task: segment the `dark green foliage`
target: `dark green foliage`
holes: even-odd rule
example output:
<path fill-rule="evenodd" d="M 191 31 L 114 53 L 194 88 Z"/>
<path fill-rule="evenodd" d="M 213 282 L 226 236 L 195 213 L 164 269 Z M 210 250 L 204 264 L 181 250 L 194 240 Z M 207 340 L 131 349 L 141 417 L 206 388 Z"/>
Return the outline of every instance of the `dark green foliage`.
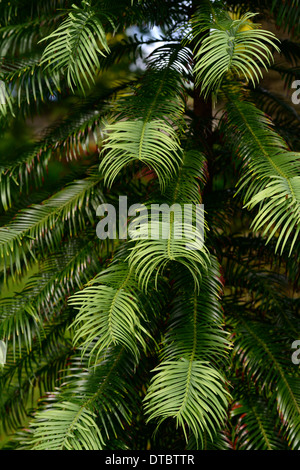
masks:
<path fill-rule="evenodd" d="M 300 367 L 292 362 L 292 343 L 300 337 L 299 296 L 300 289 L 299 256 L 300 207 L 299 110 L 287 98 L 258 82 L 270 68 L 288 88 L 299 76 L 299 2 L 254 1 L 237 2 L 133 0 L 15 1 L 0 3 L 0 79 L 4 84 L 5 103 L 0 104 L 0 214 L 1 218 L 0 237 L 0 340 L 7 344 L 7 360 L 0 370 L 0 407 L 1 435 L 10 441 L 3 448 L 44 450 L 145 449 L 300 450 Z M 96 235 L 98 205 L 106 203 L 117 207 L 120 196 L 128 196 L 128 206 L 137 202 L 150 210 L 151 204 L 174 206 L 168 222 L 155 214 L 125 218 L 132 238 L 101 241 Z M 193 230 L 178 217 L 186 204 L 203 206 L 204 231 Z M 290 37 L 280 42 L 268 29 L 261 29 L 259 21 L 272 19 Z M 33 136 L 15 136 L 15 129 L 27 130 L 33 117 L 35 124 L 44 117 L 46 125 Z M 153 228 L 167 237 L 146 238 Z M 159 41 L 152 36 L 152 27 L 161 28 Z M 136 27 L 136 33 L 126 38 L 129 26 Z"/>

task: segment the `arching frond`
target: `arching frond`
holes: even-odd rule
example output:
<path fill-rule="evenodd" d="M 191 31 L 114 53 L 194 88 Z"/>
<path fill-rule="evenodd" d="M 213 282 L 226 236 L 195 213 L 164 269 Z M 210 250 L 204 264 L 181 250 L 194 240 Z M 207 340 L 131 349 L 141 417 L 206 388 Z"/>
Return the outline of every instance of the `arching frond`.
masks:
<path fill-rule="evenodd" d="M 23 104 L 24 96 L 28 105 L 32 102 L 36 102 L 38 98 L 43 102 L 47 96 L 53 98 L 55 89 L 60 91 L 60 83 L 58 73 L 49 75 L 49 74 L 43 72 L 38 60 L 29 60 L 25 61 L 21 61 L 18 63 L 13 63 L 11 67 L 12 71 L 5 73 L 5 69 L 1 74 L 1 78 L 7 85 L 5 97 L 6 104 L 6 108 L 9 107 L 12 111 L 14 107 L 15 100 L 19 109 Z M 13 88 L 14 92 L 12 94 L 10 89 Z M 5 63 L 6 69 L 7 67 L 7 63 Z M 0 70 L 3 69 L 3 65 Z"/>
<path fill-rule="evenodd" d="M 10 20 L 7 25 L 3 25 L 0 28 L 0 36 L 1 40 L 0 47 L 0 57 L 8 59 L 18 54 L 23 57 L 34 52 L 39 52 L 42 48 L 37 45 L 38 41 L 48 33 L 49 34 L 53 28 L 53 27 L 62 14 L 62 13 L 56 10 L 57 11 L 53 11 L 53 16 L 44 16 L 42 23 L 40 18 L 27 18 L 27 21 L 13 24 Z M 17 16 L 15 11 L 14 18 Z"/>
<path fill-rule="evenodd" d="M 270 409 L 267 402 L 253 394 L 245 392 L 245 395 L 240 398 L 240 401 L 232 406 L 231 415 L 233 417 L 240 417 L 236 426 L 235 449 L 240 450 L 284 450 L 286 447 L 284 440 L 279 431 L 280 427 L 279 418 L 274 419 L 274 410 Z"/>
<path fill-rule="evenodd" d="M 201 224 L 193 226 L 193 222 L 195 215 L 193 208 L 185 212 L 188 222 L 183 223 L 181 218 L 183 211 L 180 204 L 170 208 L 171 212 L 163 213 L 161 221 L 157 212 L 148 219 L 148 215 L 139 217 L 135 221 L 139 226 L 132 236 L 133 240 L 137 240 L 135 244 L 132 248 L 128 259 L 130 267 L 134 268 L 140 286 L 147 291 L 148 283 L 154 274 L 156 282 L 159 274 L 163 272 L 166 266 L 173 262 L 175 266 L 178 263 L 187 269 L 191 276 L 194 282 L 195 288 L 199 290 L 199 282 L 203 268 L 205 269 L 209 264 L 209 260 L 206 249 L 204 245 L 204 227 L 201 231 Z M 203 222 L 203 216 L 200 216 Z"/>
<path fill-rule="evenodd" d="M 126 82 L 110 89 L 105 88 L 83 100 L 76 102 L 65 118 L 58 120 L 43 131 L 38 141 L 22 151 L 1 159 L 0 168 L 0 192 L 2 205 L 6 211 L 12 204 L 12 199 L 17 189 L 21 193 L 28 192 L 32 183 L 38 188 L 42 187 L 43 179 L 46 179 L 49 162 L 54 159 L 71 161 L 72 160 L 82 160 L 83 155 L 87 156 L 94 152 L 101 143 L 102 133 L 105 123 L 105 116 L 110 110 L 110 106 L 105 102 L 127 86 Z M 97 100 L 97 106 L 94 105 Z"/>
<path fill-rule="evenodd" d="M 138 355 L 138 345 L 146 348 L 145 336 L 149 335 L 143 324 L 146 320 L 145 309 L 145 302 L 138 291 L 133 272 L 125 265 L 113 265 L 96 276 L 83 291 L 78 291 L 68 302 L 77 308 L 79 312 L 72 326 L 75 330 L 74 343 L 82 345 L 84 354 L 87 347 L 94 343 L 93 348 L 90 352 L 90 361 L 95 355 L 95 360 L 112 345 L 121 345 L 128 349 L 133 355 Z"/>
<path fill-rule="evenodd" d="M 43 40 L 51 40 L 50 44 L 46 47 L 42 57 L 41 63 L 46 69 L 50 67 L 51 73 L 59 71 L 65 73 L 68 85 L 73 90 L 74 86 L 80 87 L 84 91 L 86 86 L 89 86 L 91 81 L 94 82 L 94 75 L 96 71 L 100 66 L 98 55 L 106 55 L 110 50 L 108 46 L 104 29 L 99 17 L 91 7 L 89 1 L 82 1 L 82 8 L 79 7 L 74 4 L 67 17 L 59 27 Z"/>
<path fill-rule="evenodd" d="M 65 336 L 66 329 L 69 323 L 69 316 L 70 312 L 66 311 L 47 325 L 44 329 L 43 337 L 40 342 L 35 342 L 31 351 L 23 350 L 20 358 L 15 359 L 12 352 L 8 351 L 7 361 L 0 377 L 0 385 L 1 397 L 0 406 L 1 430 L 12 431 L 19 428 L 29 416 L 30 412 L 29 406 L 33 404 L 38 391 L 42 395 L 49 390 L 53 389 L 57 386 L 58 377 L 63 378 L 66 374 L 63 372 L 67 366 L 71 355 L 73 354 L 73 348 L 69 341 Z"/>
<path fill-rule="evenodd" d="M 206 182 L 206 176 L 207 164 L 205 156 L 203 153 L 193 149 L 189 149 L 184 151 L 179 169 L 177 174 L 168 184 L 163 194 L 165 200 L 172 205 L 177 203 L 186 204 L 199 204 L 201 200 L 201 186 L 204 186 Z"/>
<path fill-rule="evenodd" d="M 244 14 L 240 19 L 232 20 L 229 15 L 223 12 L 219 15 L 217 11 L 212 13 L 214 19 L 212 21 L 208 13 L 201 14 L 201 7 L 196 14 L 194 20 L 194 32 L 196 39 L 195 59 L 196 63 L 194 69 L 196 76 L 196 83 L 201 86 L 202 92 L 206 97 L 210 91 L 218 92 L 222 82 L 227 73 L 233 76 L 240 77 L 255 84 L 262 76 L 260 66 L 266 67 L 272 63 L 272 54 L 269 47 L 271 46 L 279 51 L 278 47 L 274 41 L 276 39 L 273 33 L 268 31 L 259 29 L 259 25 L 252 23 L 251 19 L 256 15 L 252 13 Z M 210 33 L 201 43 L 200 48 L 196 37 L 211 29 Z"/>
<path fill-rule="evenodd" d="M 132 373 L 134 364 L 129 360 L 125 350 L 121 347 L 111 351 L 109 355 L 89 370 L 85 369 L 75 363 L 73 373 L 69 378 L 67 382 L 56 395 L 55 399 L 37 414 L 31 425 L 33 435 L 29 435 L 30 448 L 37 450 L 64 450 L 103 449 L 104 445 L 112 439 L 113 435 L 117 436 L 124 423 L 130 423 L 130 408 L 137 394 L 128 377 Z M 124 397 L 124 403 L 119 402 L 119 396 Z"/>
<path fill-rule="evenodd" d="M 281 252 L 290 237 L 292 237 L 291 251 L 299 233 L 300 227 L 300 199 L 299 154 L 289 150 L 285 142 L 272 128 L 272 123 L 266 115 L 249 102 L 241 101 L 240 97 L 232 95 L 226 106 L 226 133 L 233 131 L 231 135 L 231 141 L 236 151 L 244 160 L 243 170 L 244 174 L 240 182 L 240 191 L 243 190 L 245 206 L 251 209 L 258 206 L 258 212 L 252 224 L 254 230 L 264 229 L 263 234 L 269 233 L 268 241 L 280 230 L 277 240 L 276 250 L 281 244 Z M 238 126 L 238 133 L 235 131 Z"/>
<path fill-rule="evenodd" d="M 50 408 L 37 414 L 34 424 L 35 431 L 32 441 L 33 449 L 38 450 L 101 450 L 103 447 L 103 440 L 95 419 L 96 415 L 91 411 L 82 407 L 80 404 L 65 401 L 61 403 L 56 403 Z M 43 439 L 47 442 L 40 443 Z"/>
<path fill-rule="evenodd" d="M 149 419 L 158 419 L 160 425 L 166 418 L 172 418 L 176 419 L 176 424 L 183 427 L 187 426 L 193 432 L 197 439 L 201 439 L 201 433 L 205 430 L 209 432 L 211 428 L 214 433 L 225 419 L 228 400 L 228 395 L 224 389 L 224 379 L 220 373 L 211 367 L 208 363 L 195 360 L 183 358 L 177 360 L 162 362 L 155 370 L 156 374 L 148 390 L 145 410 L 150 415 Z"/>
<path fill-rule="evenodd" d="M 137 160 L 155 170 L 163 188 L 170 177 L 175 174 L 178 169 L 181 158 L 181 149 L 178 132 L 182 130 L 182 115 L 184 108 L 184 100 L 182 83 L 177 72 L 169 67 L 161 70 L 150 70 L 145 74 L 142 84 L 138 86 L 134 95 L 130 95 L 119 101 L 115 114 L 117 121 L 107 125 L 106 130 L 106 136 L 101 157 L 100 170 L 104 175 L 105 181 L 110 187 L 123 167 Z"/>
<path fill-rule="evenodd" d="M 178 166 L 180 155 L 180 148 L 178 138 L 174 129 L 170 125 L 163 121 L 158 119 L 147 122 L 142 120 L 129 120 L 122 122 L 117 122 L 107 126 L 108 139 L 104 146 L 104 150 L 108 149 L 101 160 L 100 171 L 104 174 L 106 184 L 110 187 L 123 167 L 136 160 L 140 161 L 155 170 L 162 184 L 169 179 L 170 174 L 174 173 Z"/>
<path fill-rule="evenodd" d="M 206 249 L 204 245 L 205 229 L 205 224 L 203 206 L 200 205 L 200 184 L 205 181 L 205 160 L 202 153 L 188 149 L 182 156 L 182 160 L 177 174 L 168 184 L 163 193 L 163 198 L 160 196 L 152 202 L 146 205 L 129 227 L 129 232 L 132 240 L 136 242 L 132 248 L 129 257 L 129 265 L 134 267 L 139 282 L 143 289 L 147 290 L 147 286 L 154 273 L 156 281 L 159 274 L 163 272 L 166 266 L 174 262 L 174 267 L 178 262 L 189 271 L 197 289 L 202 275 L 202 269 L 210 264 Z"/>
<path fill-rule="evenodd" d="M 34 258 L 34 245 L 36 242 L 43 246 L 53 246 L 62 238 L 63 230 L 63 226 L 59 225 L 55 227 L 58 216 L 62 222 L 69 221 L 69 232 L 71 235 L 84 226 L 84 215 L 88 218 L 93 216 L 86 205 L 87 200 L 96 209 L 98 204 L 103 202 L 103 197 L 99 187 L 100 179 L 94 176 L 83 180 L 76 181 L 65 188 L 44 202 L 44 204 L 34 205 L 27 209 L 20 212 L 14 221 L 7 225 L 0 228 L 0 253 L 3 260 L 3 264 L 5 271 L 9 266 L 12 274 L 21 270 L 21 259 L 25 260 L 28 254 Z M 85 210 L 85 214 L 80 212 L 82 206 Z M 90 199 L 91 195 L 95 196 Z M 16 266 L 14 269 L 14 262 Z M 76 215 L 75 219 L 72 218 Z"/>
<path fill-rule="evenodd" d="M 63 244 L 61 250 L 48 257 L 45 261 L 40 263 L 38 274 L 31 277 L 23 290 L 12 297 L 0 299 L 0 335 L 8 344 L 8 352 L 12 351 L 14 358 L 17 352 L 21 356 L 24 348 L 27 352 L 32 348 L 33 343 L 43 337 L 45 325 L 65 303 L 65 299 L 74 289 L 82 286 L 83 282 L 89 281 L 88 274 L 92 275 L 99 266 L 97 262 L 97 251 L 95 247 L 95 240 L 88 241 L 83 238 L 83 246 L 80 239 L 76 238 Z"/>
<path fill-rule="evenodd" d="M 290 357 L 287 357 L 287 340 L 274 329 L 273 325 L 268 326 L 257 322 L 252 322 L 242 318 L 237 324 L 236 331 L 235 350 L 251 381 L 259 382 L 261 389 L 267 389 L 266 393 L 270 390 L 275 394 L 278 412 L 282 419 L 283 432 L 294 449 L 298 449 L 300 440 L 299 429 L 300 410 L 299 393 L 299 376 L 296 371 L 292 371 L 292 365 Z"/>
<path fill-rule="evenodd" d="M 203 277 L 199 294 L 191 294 L 190 300 L 187 295 L 184 300 L 187 304 L 186 315 L 182 304 L 178 305 L 179 301 L 175 302 L 172 320 L 166 338 L 162 361 L 154 370 L 154 377 L 147 392 L 145 408 L 150 420 L 158 420 L 159 426 L 166 418 L 175 418 L 177 426 L 182 426 L 186 435 L 185 425 L 192 432 L 198 442 L 202 442 L 206 431 L 212 440 L 220 426 L 224 422 L 229 399 L 229 394 L 226 388 L 226 382 L 220 370 L 213 366 L 213 355 L 223 355 L 228 347 L 228 343 L 220 328 L 220 306 L 218 300 L 220 285 L 217 278 L 217 263 L 213 259 L 213 266 Z M 204 324 L 208 325 L 206 330 Z"/>
<path fill-rule="evenodd" d="M 165 346 L 162 355 L 167 359 L 179 357 L 188 357 L 193 350 L 194 355 L 206 361 L 220 364 L 225 357 L 227 356 L 230 344 L 224 329 L 224 318 L 220 301 L 223 287 L 221 283 L 219 265 L 213 257 L 206 273 L 203 273 L 200 288 L 200 292 L 196 293 L 188 287 L 189 281 L 185 281 L 178 273 L 175 283 L 175 288 L 176 296 L 171 305 L 171 311 L 169 324 L 165 339 Z"/>

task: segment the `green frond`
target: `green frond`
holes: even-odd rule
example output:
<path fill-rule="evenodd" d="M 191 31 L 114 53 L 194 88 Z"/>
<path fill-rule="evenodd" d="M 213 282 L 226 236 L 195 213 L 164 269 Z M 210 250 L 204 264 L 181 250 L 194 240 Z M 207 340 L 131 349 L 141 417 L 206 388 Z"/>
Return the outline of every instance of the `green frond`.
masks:
<path fill-rule="evenodd" d="M 194 34 L 196 39 L 195 58 L 196 63 L 194 69 L 196 76 L 196 84 L 201 86 L 202 92 L 206 98 L 210 91 L 217 93 L 226 75 L 234 77 L 242 78 L 247 81 L 251 81 L 254 85 L 262 77 L 261 66 L 266 67 L 272 63 L 272 54 L 270 50 L 270 45 L 279 52 L 279 49 L 275 42 L 276 38 L 273 33 L 268 31 L 259 29 L 260 26 L 250 20 L 256 15 L 252 13 L 243 14 L 240 19 L 232 20 L 228 14 L 221 12 L 220 18 L 216 12 L 216 17 L 213 21 L 207 13 L 202 14 L 200 8 L 194 17 Z M 211 29 L 211 33 L 202 41 L 200 46 L 196 37 Z"/>
<path fill-rule="evenodd" d="M 82 91 L 94 81 L 94 76 L 96 72 L 100 67 L 98 55 L 105 55 L 109 53 L 110 49 L 107 43 L 105 31 L 99 17 L 92 8 L 88 1 L 82 1 L 82 7 L 79 7 L 74 4 L 67 17 L 60 26 L 56 29 L 47 37 L 42 41 L 52 41 L 46 47 L 42 56 L 41 65 L 51 70 L 51 74 L 58 72 L 65 73 L 68 86 L 74 91 L 74 86 L 79 87 Z"/>
<path fill-rule="evenodd" d="M 33 349 L 29 352 L 23 351 L 21 358 L 14 360 L 12 354 L 8 353 L 7 362 L 5 368 L 0 375 L 0 385 L 1 395 L 0 406 L 1 432 L 6 431 L 12 431 L 17 429 L 28 419 L 30 412 L 29 406 L 33 405 L 37 392 L 41 395 L 57 386 L 57 380 L 59 376 L 62 378 L 66 375 L 63 371 L 66 367 L 70 357 L 73 353 L 73 349 L 69 342 L 64 336 L 68 322 L 65 317 L 68 315 L 63 315 L 60 319 L 55 321 L 45 329 L 45 333 L 43 339 L 39 342 L 35 343 Z"/>
<path fill-rule="evenodd" d="M 162 186 L 177 169 L 180 159 L 180 147 L 177 135 L 173 127 L 161 120 L 153 120 L 149 122 L 137 120 L 133 121 L 129 120 L 124 122 L 117 122 L 107 126 L 105 130 L 108 134 L 108 138 L 104 146 L 104 155 L 101 160 L 100 171 L 104 175 L 105 183 L 110 187 L 120 172 L 123 167 L 137 160 L 154 169 L 158 176 Z"/>
<path fill-rule="evenodd" d="M 51 75 L 44 73 L 38 60 L 31 60 L 26 61 L 21 61 L 18 63 L 13 63 L 11 67 L 12 71 L 5 73 L 5 68 L 3 72 L 3 65 L 0 69 L 1 71 L 2 68 L 1 79 L 7 84 L 5 97 L 6 101 L 5 110 L 8 106 L 12 110 L 14 110 L 14 101 L 20 109 L 23 104 L 23 100 L 25 99 L 28 105 L 32 102 L 36 102 L 38 100 L 45 101 L 46 96 L 54 97 L 54 90 L 60 90 L 60 82 L 58 73 Z M 14 93 L 9 92 L 12 87 L 14 88 Z M 5 66 L 7 69 L 7 62 L 5 62 Z"/>
<path fill-rule="evenodd" d="M 205 224 L 203 208 L 200 204 L 200 183 L 205 181 L 205 159 L 202 153 L 192 150 L 187 150 L 182 155 L 182 160 L 176 176 L 171 179 L 162 195 L 154 195 L 154 200 L 147 203 L 136 218 L 130 224 L 128 230 L 134 244 L 130 249 L 128 260 L 130 266 L 134 268 L 140 286 L 147 291 L 147 285 L 154 274 L 156 283 L 159 274 L 169 265 L 179 263 L 186 267 L 194 281 L 194 285 L 198 289 L 203 270 L 210 264 L 204 241 Z"/>
<path fill-rule="evenodd" d="M 268 241 L 278 233 L 276 249 L 281 245 L 281 252 L 290 237 L 292 237 L 291 252 L 300 230 L 300 199 L 299 154 L 289 150 L 283 139 L 273 130 L 271 121 L 264 113 L 256 108 L 252 103 L 241 100 L 241 96 L 231 95 L 226 106 L 226 116 L 224 116 L 226 123 L 224 130 L 231 133 L 231 144 L 244 161 L 243 170 L 244 174 L 239 182 L 239 191 L 243 190 L 245 206 L 252 209 L 258 205 L 258 213 L 254 219 L 252 225 L 253 229 L 257 231 L 263 228 L 263 234 L 269 233 Z"/>
<path fill-rule="evenodd" d="M 75 345 L 80 344 L 84 354 L 87 347 L 94 343 L 93 348 L 90 352 L 90 361 L 95 355 L 95 360 L 112 345 L 122 345 L 135 356 L 139 355 L 138 345 L 146 348 L 145 336 L 150 335 L 142 324 L 146 321 L 145 302 L 138 291 L 133 272 L 125 265 L 113 265 L 100 273 L 81 291 L 77 292 L 68 302 L 80 311 L 72 325 L 75 331 L 74 340 Z"/>
<path fill-rule="evenodd" d="M 68 232 L 71 236 L 84 227 L 85 223 L 84 216 L 91 220 L 92 214 L 89 207 L 93 207 L 95 211 L 98 204 L 103 203 L 103 197 L 99 186 L 102 180 L 97 177 L 91 176 L 83 180 L 75 181 L 39 205 L 34 205 L 18 213 L 14 221 L 7 225 L 0 228 L 0 252 L 2 260 L 2 269 L 7 270 L 9 266 L 12 273 L 21 271 L 21 260 L 24 260 L 27 265 L 27 255 L 35 258 L 34 251 L 34 247 L 37 243 L 41 247 L 47 246 L 51 248 L 61 240 L 64 232 L 64 222 L 69 222 Z M 57 224 L 57 219 L 61 222 Z"/>
<path fill-rule="evenodd" d="M 205 156 L 203 153 L 192 149 L 188 149 L 183 152 L 182 160 L 178 171 L 175 177 L 171 179 L 164 192 L 163 193 L 164 199 L 172 204 L 180 203 L 183 204 L 187 203 L 199 204 L 201 199 L 201 186 L 204 186 L 206 182 L 206 176 L 207 164 Z"/>
<path fill-rule="evenodd" d="M 18 156 L 15 161 L 11 158 L 9 162 L 2 159 L 0 170 L 0 184 L 1 202 L 4 210 L 8 210 L 12 205 L 12 199 L 15 187 L 21 192 L 25 189 L 28 193 L 29 183 L 34 179 L 35 186 L 40 186 L 44 174 L 51 156 L 51 150 L 48 145 L 41 150 L 41 146 L 32 151 L 25 152 Z"/>
<path fill-rule="evenodd" d="M 220 279 L 220 271 L 216 260 L 212 257 L 211 264 L 208 268 L 207 273 L 203 273 L 199 293 L 195 293 L 189 289 L 182 277 L 178 275 L 175 284 L 175 289 L 178 289 L 177 295 L 171 305 L 170 319 L 168 329 L 165 338 L 165 345 L 163 353 L 163 358 L 189 357 L 191 353 L 202 360 L 206 361 L 220 363 L 222 359 L 228 355 L 230 344 L 227 337 L 228 335 L 224 330 L 224 320 L 220 300 L 221 300 L 222 286 Z"/>
<path fill-rule="evenodd" d="M 276 19 L 277 24 L 290 32 L 291 30 L 296 36 L 300 32 L 299 28 L 300 16 L 299 9 L 300 11 L 300 5 L 299 0 L 294 0 L 289 4 L 284 3 L 279 0 L 272 0 L 271 10 Z"/>
<path fill-rule="evenodd" d="M 29 53 L 37 52 L 39 48 L 37 46 L 38 41 L 44 36 L 45 32 L 49 32 L 53 28 L 53 24 L 61 14 L 58 11 L 52 18 L 44 17 L 43 26 L 42 28 L 40 18 L 29 19 L 26 22 L 14 24 L 10 23 L 1 27 L 0 28 L 0 58 L 8 58 L 13 57 L 17 53 L 24 57 Z"/>
<path fill-rule="evenodd" d="M 73 373 L 67 380 L 66 384 L 59 390 L 45 407 L 37 414 L 30 427 L 33 432 L 29 437 L 31 449 L 40 450 L 65 450 L 102 449 L 113 436 L 117 437 L 125 423 L 129 423 L 131 418 L 130 407 L 134 401 L 136 392 L 128 377 L 132 373 L 134 365 L 128 358 L 126 351 L 122 348 L 118 348 L 109 352 L 105 359 L 100 360 L 98 364 L 90 369 L 83 368 L 80 361 L 78 366 L 74 359 Z M 119 402 L 119 396 L 124 397 L 124 403 Z M 84 434 L 80 431 L 84 429 Z"/>
<path fill-rule="evenodd" d="M 270 409 L 267 402 L 253 394 L 245 392 L 236 404 L 232 405 L 231 417 L 239 417 L 236 427 L 236 433 L 235 438 L 236 440 L 235 449 L 240 450 L 286 450 L 286 445 L 284 440 L 280 433 L 280 423 L 278 418 L 274 420 L 274 410 Z"/>
<path fill-rule="evenodd" d="M 83 155 L 88 156 L 91 152 L 90 148 L 98 147 L 102 138 L 102 132 L 105 126 L 105 116 L 111 110 L 106 101 L 127 86 L 126 82 L 111 89 L 104 88 L 101 91 L 75 103 L 66 117 L 47 127 L 42 133 L 39 140 L 24 150 L 1 160 L 0 167 L 0 192 L 2 205 L 6 211 L 12 204 L 12 197 L 16 191 L 29 193 L 30 184 L 34 183 L 36 188 L 40 188 L 47 175 L 46 171 L 50 162 L 56 159 L 69 161 L 83 159 Z M 97 99 L 97 109 L 93 103 Z"/>
<path fill-rule="evenodd" d="M 189 47 L 182 47 L 182 44 L 179 42 L 172 42 L 171 43 L 169 39 L 168 43 L 158 47 L 147 57 L 147 67 L 156 70 L 169 68 L 175 70 L 179 73 L 186 78 L 190 78 L 192 71 L 191 62 L 192 64 L 192 53 Z"/>
<path fill-rule="evenodd" d="M 135 161 L 140 162 L 155 170 L 163 188 L 172 175 L 177 172 L 181 159 L 181 149 L 178 131 L 182 132 L 182 115 L 184 108 L 184 100 L 182 84 L 177 72 L 169 67 L 159 70 L 150 70 L 144 75 L 142 84 L 136 88 L 135 94 L 127 96 L 117 102 L 117 107 L 114 115 L 118 120 L 107 125 L 105 130 L 106 136 L 101 154 L 100 172 L 104 175 L 106 184 L 110 187 L 123 167 Z"/>
<path fill-rule="evenodd" d="M 38 274 L 31 277 L 23 290 L 12 297 L 0 299 L 0 337 L 8 342 L 8 351 L 12 350 L 14 358 L 18 349 L 21 356 L 24 347 L 28 351 L 32 349 L 32 343 L 41 339 L 44 335 L 45 322 L 49 321 L 56 312 L 64 305 L 66 297 L 76 288 L 81 287 L 98 268 L 96 244 L 95 240 L 75 239 L 62 244 L 61 249 L 40 263 Z M 104 248 L 101 255 L 105 254 Z"/>
<path fill-rule="evenodd" d="M 99 429 L 95 421 L 96 415 L 91 411 L 82 407 L 80 404 L 65 401 L 61 403 L 55 403 L 50 409 L 37 413 L 34 423 L 34 436 L 32 440 L 32 450 L 101 450 L 103 447 L 103 440 Z"/>
<path fill-rule="evenodd" d="M 182 299 L 177 296 L 172 308 L 170 324 L 165 339 L 165 343 L 162 355 L 162 362 L 154 370 L 155 375 L 147 392 L 145 410 L 149 415 L 149 420 L 158 419 L 159 426 L 166 418 L 175 418 L 177 426 L 182 426 L 186 435 L 186 424 L 197 440 L 202 442 L 206 431 L 212 440 L 214 435 L 220 428 L 225 419 L 229 396 L 222 373 L 213 364 L 215 360 L 227 353 L 229 344 L 220 323 L 222 316 L 219 300 L 221 285 L 218 277 L 219 273 L 216 261 L 213 258 L 211 267 L 203 277 L 199 294 L 191 292 L 189 296 L 183 288 L 182 283 L 177 281 L 184 294 Z"/>
<path fill-rule="evenodd" d="M 71 342 L 69 336 L 65 334 L 67 329 L 74 317 L 74 313 L 64 306 L 57 310 L 57 314 L 50 319 L 44 324 L 43 333 L 38 341 L 34 341 L 31 350 L 23 347 L 19 355 L 16 357 L 12 348 L 8 347 L 6 361 L 1 373 L 0 386 L 5 397 L 5 388 L 11 384 L 20 388 L 25 378 L 29 378 L 29 384 L 35 376 L 35 382 L 42 392 L 53 388 L 59 374 L 64 375 L 63 371 L 69 356 L 73 352 Z M 28 387 L 28 396 L 33 396 L 35 389 Z M 57 366 L 51 367 L 51 361 L 53 361 L 53 365 L 57 362 Z M 26 394 L 20 393 L 21 397 L 26 398 Z M 43 356 L 47 357 L 46 362 Z"/>
<path fill-rule="evenodd" d="M 202 275 L 202 271 L 206 269 L 210 262 L 204 242 L 204 234 L 199 225 L 194 225 L 188 222 L 182 222 L 182 208 L 179 204 L 170 208 L 170 214 L 164 214 L 161 220 L 157 212 L 150 217 L 146 216 L 137 217 L 135 222 L 138 226 L 132 235 L 133 241 L 137 240 L 132 248 L 128 258 L 129 266 L 135 270 L 139 284 L 143 290 L 147 291 L 148 283 L 154 274 L 156 283 L 159 275 L 163 272 L 167 265 L 174 265 L 178 264 L 186 268 L 190 275 L 196 289 L 199 289 L 199 281 Z M 195 215 L 193 209 L 189 209 L 187 217 L 189 221 L 193 221 Z"/>
<path fill-rule="evenodd" d="M 182 358 L 177 360 L 164 361 L 154 370 L 155 376 L 147 392 L 145 408 L 146 413 L 150 415 L 149 420 L 158 419 L 159 426 L 166 418 L 175 418 L 177 426 L 188 427 L 194 434 L 196 438 L 201 440 L 201 435 L 204 430 L 208 432 L 210 436 L 219 428 L 220 423 L 224 422 L 226 415 L 226 410 L 228 402 L 228 394 L 224 387 L 224 378 L 220 373 L 209 365 L 209 363 L 193 359 Z"/>
<path fill-rule="evenodd" d="M 298 448 L 300 439 L 299 430 L 300 405 L 299 398 L 299 375 L 293 371 L 290 355 L 290 351 L 287 351 L 288 338 L 284 338 L 281 331 L 280 335 L 272 325 L 266 325 L 244 319 L 243 317 L 236 325 L 236 329 L 235 350 L 251 381 L 259 382 L 262 390 L 265 389 L 267 394 L 271 392 L 276 399 L 278 412 L 282 420 L 283 432 L 294 449 Z"/>

